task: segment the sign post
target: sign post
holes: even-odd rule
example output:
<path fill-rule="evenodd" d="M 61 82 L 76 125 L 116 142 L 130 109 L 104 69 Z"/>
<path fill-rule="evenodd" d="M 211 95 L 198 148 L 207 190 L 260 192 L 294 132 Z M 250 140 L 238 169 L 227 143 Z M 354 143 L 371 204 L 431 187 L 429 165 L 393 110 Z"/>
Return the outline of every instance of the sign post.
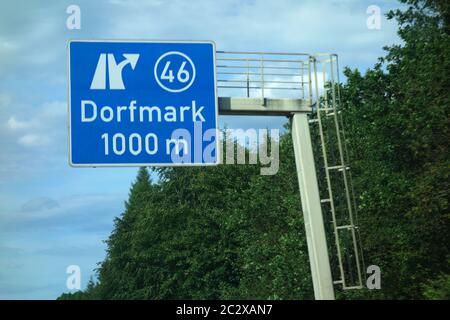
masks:
<path fill-rule="evenodd" d="M 72 40 L 69 45 L 69 164 L 76 167 L 119 166 L 140 166 L 213 165 L 219 161 L 218 149 L 217 121 L 218 115 L 215 62 L 215 46 L 213 42 L 187 41 L 183 42 L 147 41 L 100 41 Z"/>
<path fill-rule="evenodd" d="M 316 300 L 334 300 L 334 291 L 327 246 L 317 179 L 308 121 L 306 113 L 294 113 L 292 120 L 292 135 L 301 199 L 302 206 L 307 239 L 307 244 L 315 296 Z"/>

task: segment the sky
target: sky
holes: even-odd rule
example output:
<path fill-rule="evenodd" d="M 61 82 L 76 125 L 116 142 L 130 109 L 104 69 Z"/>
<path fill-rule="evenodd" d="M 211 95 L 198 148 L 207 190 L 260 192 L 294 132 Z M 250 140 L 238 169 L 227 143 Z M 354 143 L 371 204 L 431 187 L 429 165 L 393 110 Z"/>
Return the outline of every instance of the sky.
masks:
<path fill-rule="evenodd" d="M 379 6 L 382 15 L 399 5 L 393 0 L 218 0 L 129 0 L 74 1 L 0 0 L 0 299 L 54 299 L 61 293 L 70 291 L 66 286 L 68 265 L 80 266 L 82 286 L 95 274 L 94 270 L 105 255 L 105 242 L 113 227 L 113 218 L 123 212 L 130 185 L 137 172 L 137 168 L 71 168 L 68 164 L 67 95 L 67 40 L 72 39 L 137 39 L 214 40 L 218 50 L 237 51 L 296 52 L 315 53 L 319 52 L 338 53 L 341 65 L 364 70 L 371 67 L 383 53 L 382 47 L 400 42 L 396 33 L 397 24 L 382 16 L 380 29 L 368 29 L 366 22 L 370 15 L 367 10 L 370 5 Z M 233 128 L 281 128 L 286 119 L 270 117 L 241 117 L 219 116 L 220 127 Z M 81 30 L 69 30 L 65 24 L 69 15 L 65 12 L 69 5 L 78 5 L 81 11 Z"/>

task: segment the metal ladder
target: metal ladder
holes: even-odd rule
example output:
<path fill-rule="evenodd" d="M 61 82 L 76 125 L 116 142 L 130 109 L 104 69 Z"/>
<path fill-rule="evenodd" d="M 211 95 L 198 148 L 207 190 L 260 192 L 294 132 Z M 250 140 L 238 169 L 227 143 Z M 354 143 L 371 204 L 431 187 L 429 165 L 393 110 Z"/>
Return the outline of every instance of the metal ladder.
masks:
<path fill-rule="evenodd" d="M 322 208 L 325 219 L 329 218 L 334 239 L 330 244 L 332 252 L 336 252 L 336 256 L 332 256 L 333 272 L 333 277 L 338 279 L 332 283 L 342 285 L 343 290 L 358 289 L 363 288 L 362 275 L 362 270 L 364 263 L 360 242 L 359 232 L 355 218 L 357 218 L 356 204 L 351 175 L 342 117 L 340 109 L 339 70 L 337 54 L 312 56 L 309 62 L 310 80 L 315 82 L 310 84 L 310 99 L 315 102 L 315 111 L 309 121 L 312 131 L 317 133 L 321 151 L 318 156 L 320 159 L 318 163 L 322 164 L 322 175 L 325 181 L 320 182 Z M 322 79 L 319 79 L 318 66 L 322 66 L 321 73 Z"/>

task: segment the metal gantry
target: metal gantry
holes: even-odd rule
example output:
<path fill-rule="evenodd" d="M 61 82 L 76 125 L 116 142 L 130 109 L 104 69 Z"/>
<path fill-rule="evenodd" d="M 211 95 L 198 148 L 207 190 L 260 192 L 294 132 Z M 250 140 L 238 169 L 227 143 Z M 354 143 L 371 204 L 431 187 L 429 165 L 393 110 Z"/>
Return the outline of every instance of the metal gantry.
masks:
<path fill-rule="evenodd" d="M 311 55 L 303 53 L 233 52 L 217 51 L 217 81 L 219 92 L 219 109 L 221 114 L 250 115 L 284 115 L 292 118 L 293 141 L 301 195 L 312 275 L 316 299 L 334 299 L 333 285 L 341 285 L 344 290 L 362 288 L 362 276 L 363 262 L 357 224 L 357 214 L 341 110 L 338 57 L 334 54 L 323 54 Z M 325 230 L 329 230 L 333 240 L 327 245 Z M 324 217 L 330 223 L 324 225 Z M 311 141 L 310 130 L 314 133 Z M 316 177 L 316 167 L 320 177 Z M 316 152 L 313 158 L 313 148 Z M 330 267 L 329 256 L 332 262 Z"/>

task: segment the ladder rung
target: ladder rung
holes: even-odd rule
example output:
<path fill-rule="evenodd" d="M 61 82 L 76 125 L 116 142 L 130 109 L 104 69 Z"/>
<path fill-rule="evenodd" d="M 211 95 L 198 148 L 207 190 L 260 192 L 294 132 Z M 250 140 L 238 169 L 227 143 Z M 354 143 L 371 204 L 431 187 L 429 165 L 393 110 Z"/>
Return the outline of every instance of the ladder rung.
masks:
<path fill-rule="evenodd" d="M 344 225 L 342 226 L 337 226 L 336 228 L 337 230 L 344 229 L 350 229 L 355 227 L 351 225 Z"/>
<path fill-rule="evenodd" d="M 331 166 L 325 168 L 328 170 L 342 169 L 345 167 L 342 165 L 335 165 L 337 166 Z"/>
<path fill-rule="evenodd" d="M 329 112 L 331 113 L 327 113 L 326 116 L 334 116 L 335 114 L 335 112 Z M 338 111 L 337 114 L 340 114 L 341 112 L 342 111 Z"/>
<path fill-rule="evenodd" d="M 344 286 L 343 289 L 346 290 L 350 290 L 361 289 L 364 287 L 362 286 L 347 286 L 349 287 Z"/>
<path fill-rule="evenodd" d="M 317 123 L 318 121 L 318 119 L 311 119 L 310 118 L 309 123 Z"/>
<path fill-rule="evenodd" d="M 322 204 L 323 203 L 331 202 L 331 200 L 329 199 L 322 199 L 320 200 Z"/>
<path fill-rule="evenodd" d="M 341 280 L 336 280 L 338 281 L 333 281 L 333 284 L 343 284 L 343 281 Z"/>
<path fill-rule="evenodd" d="M 350 170 L 350 167 L 346 166 L 338 165 L 339 166 L 334 166 L 326 167 L 327 170 L 334 170 L 343 171 L 344 169 L 346 170 Z"/>

